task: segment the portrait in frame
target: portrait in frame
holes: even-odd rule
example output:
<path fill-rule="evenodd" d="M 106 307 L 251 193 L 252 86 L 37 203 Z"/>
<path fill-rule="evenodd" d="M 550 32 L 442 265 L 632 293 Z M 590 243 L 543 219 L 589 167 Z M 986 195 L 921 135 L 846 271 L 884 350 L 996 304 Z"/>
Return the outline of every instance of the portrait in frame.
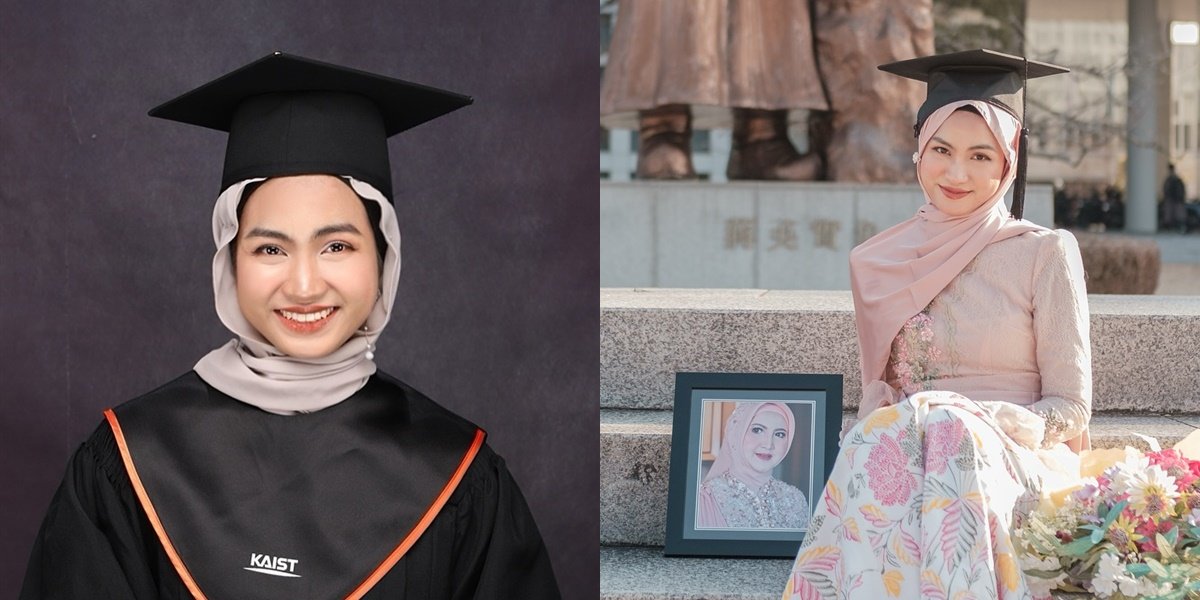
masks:
<path fill-rule="evenodd" d="M 676 379 L 665 554 L 669 556 L 730 556 L 793 557 L 808 528 L 813 504 L 823 488 L 836 457 L 842 417 L 842 375 L 819 374 L 676 373 Z"/>

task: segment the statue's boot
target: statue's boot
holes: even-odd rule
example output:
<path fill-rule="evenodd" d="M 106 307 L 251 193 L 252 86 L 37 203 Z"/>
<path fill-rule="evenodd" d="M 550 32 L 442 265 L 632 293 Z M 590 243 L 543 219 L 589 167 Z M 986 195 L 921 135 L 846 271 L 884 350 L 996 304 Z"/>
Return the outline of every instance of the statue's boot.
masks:
<path fill-rule="evenodd" d="M 825 163 L 815 151 L 801 155 L 788 139 L 787 110 L 774 110 L 733 108 L 734 124 L 732 146 L 726 173 L 729 180 L 769 180 L 808 181 L 822 179 Z"/>
<path fill-rule="evenodd" d="M 683 104 L 671 104 L 649 110 L 639 111 L 639 145 L 637 169 L 637 178 L 666 180 L 677 179 L 695 179 L 696 175 L 691 158 L 692 121 L 690 107 Z"/>

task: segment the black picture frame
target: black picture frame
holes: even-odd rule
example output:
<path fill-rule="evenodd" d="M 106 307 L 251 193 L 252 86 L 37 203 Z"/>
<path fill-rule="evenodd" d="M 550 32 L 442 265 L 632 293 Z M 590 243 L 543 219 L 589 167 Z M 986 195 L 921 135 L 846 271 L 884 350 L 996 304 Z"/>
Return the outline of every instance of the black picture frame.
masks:
<path fill-rule="evenodd" d="M 834 374 L 680 373 L 676 374 L 666 536 L 664 554 L 670 556 L 794 557 L 805 535 L 811 511 L 830 474 L 836 458 L 843 415 L 843 375 Z M 758 454 L 740 447 L 752 435 L 762 435 L 773 426 L 778 440 L 786 419 L 782 412 L 785 408 L 791 413 L 793 426 L 786 453 L 776 461 L 770 449 Z M 771 497 L 779 501 L 769 504 L 744 504 L 737 493 L 749 490 L 734 475 L 734 468 L 754 470 L 761 484 L 764 472 L 774 479 Z M 729 457 L 723 463 L 716 463 L 728 427 L 732 438 L 739 431 L 745 431 L 737 451 L 725 446 Z M 774 511 L 769 507 L 796 506 L 796 492 L 780 484 L 798 489 L 807 504 L 807 514 L 797 521 L 798 511 Z M 720 472 L 707 483 L 704 478 L 716 464 Z M 762 410 L 770 404 L 775 417 L 766 416 Z M 745 466 L 725 468 L 739 459 Z M 748 519 L 757 519 L 757 525 L 747 525 Z M 736 410 L 738 418 L 730 420 Z M 766 462 L 750 464 L 756 459 Z"/>

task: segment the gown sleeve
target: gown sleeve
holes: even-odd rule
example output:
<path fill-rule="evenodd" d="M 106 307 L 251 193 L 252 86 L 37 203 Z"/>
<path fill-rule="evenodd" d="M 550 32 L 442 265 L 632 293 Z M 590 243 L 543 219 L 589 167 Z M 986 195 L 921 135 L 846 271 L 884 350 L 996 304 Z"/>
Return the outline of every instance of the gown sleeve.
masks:
<path fill-rule="evenodd" d="M 1043 445 L 1047 447 L 1076 437 L 1084 431 L 1090 419 L 1092 398 L 1091 348 L 1089 329 L 1089 314 L 1083 268 L 1078 245 L 1073 235 L 1065 231 L 1057 231 L 1040 246 L 1034 270 L 1034 325 L 1036 337 L 1036 358 L 1042 382 L 1042 399 L 1029 408 L 1044 418 L 1046 425 Z"/>
<path fill-rule="evenodd" d="M 480 466 L 484 471 L 470 481 L 473 508 L 459 513 L 459 537 L 456 543 L 457 569 L 452 597 L 456 600 L 475 600 L 520 598 L 534 600 L 552 600 L 561 598 L 545 546 L 524 498 L 501 458 L 485 446 L 473 466 Z"/>
<path fill-rule="evenodd" d="M 120 460 L 115 441 L 107 426 L 101 425 L 88 441 L 81 445 L 69 462 L 64 478 L 52 500 L 34 544 L 20 595 L 20 600 L 48 600 L 88 598 L 113 598 L 150 599 L 159 597 L 148 566 L 149 562 L 142 528 L 138 523 L 136 506 L 131 489 L 120 490 L 114 470 Z"/>

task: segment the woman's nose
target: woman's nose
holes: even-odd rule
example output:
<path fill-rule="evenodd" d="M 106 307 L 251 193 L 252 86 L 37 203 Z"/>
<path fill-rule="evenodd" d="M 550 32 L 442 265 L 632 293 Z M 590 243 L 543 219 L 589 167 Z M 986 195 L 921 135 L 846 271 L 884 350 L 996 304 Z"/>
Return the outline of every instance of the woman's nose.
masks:
<path fill-rule="evenodd" d="M 951 181 L 965 181 L 967 178 L 967 170 L 965 165 L 958 161 L 952 161 L 946 172 L 947 179 Z"/>
<path fill-rule="evenodd" d="M 316 258 L 301 257 L 293 261 L 289 276 L 283 290 L 290 299 L 301 304 L 318 300 L 324 293 L 326 284 L 322 276 Z"/>

